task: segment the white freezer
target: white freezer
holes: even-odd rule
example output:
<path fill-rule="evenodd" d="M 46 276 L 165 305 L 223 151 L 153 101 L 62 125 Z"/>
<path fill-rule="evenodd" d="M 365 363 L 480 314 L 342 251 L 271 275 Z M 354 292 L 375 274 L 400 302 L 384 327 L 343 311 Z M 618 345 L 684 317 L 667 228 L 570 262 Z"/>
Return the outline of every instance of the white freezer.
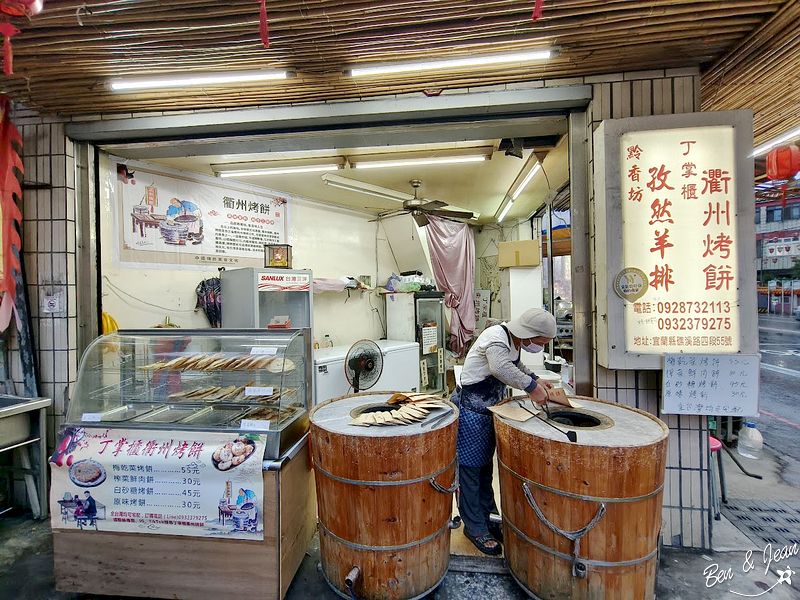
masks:
<path fill-rule="evenodd" d="M 376 342 L 383 355 L 383 369 L 380 377 L 376 383 L 366 391 L 395 391 L 414 392 L 419 390 L 420 364 L 419 346 L 417 342 L 389 340 L 377 340 Z M 352 387 L 347 381 L 344 365 L 345 358 L 351 345 L 314 349 L 315 405 L 329 399 L 353 393 Z"/>

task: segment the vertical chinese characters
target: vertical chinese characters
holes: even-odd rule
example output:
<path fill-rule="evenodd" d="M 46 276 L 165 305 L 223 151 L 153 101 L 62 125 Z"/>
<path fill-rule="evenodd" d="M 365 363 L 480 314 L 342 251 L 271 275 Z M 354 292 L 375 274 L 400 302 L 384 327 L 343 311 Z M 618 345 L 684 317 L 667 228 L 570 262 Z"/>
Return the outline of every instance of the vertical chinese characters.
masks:
<path fill-rule="evenodd" d="M 655 354 L 673 351 L 701 351 L 703 347 L 729 352 L 738 350 L 738 259 L 736 249 L 736 208 L 733 130 L 729 126 L 632 132 L 622 135 L 620 151 L 623 257 L 623 268 L 638 268 L 648 275 L 648 288 L 642 298 L 633 303 L 625 301 L 626 350 Z"/>

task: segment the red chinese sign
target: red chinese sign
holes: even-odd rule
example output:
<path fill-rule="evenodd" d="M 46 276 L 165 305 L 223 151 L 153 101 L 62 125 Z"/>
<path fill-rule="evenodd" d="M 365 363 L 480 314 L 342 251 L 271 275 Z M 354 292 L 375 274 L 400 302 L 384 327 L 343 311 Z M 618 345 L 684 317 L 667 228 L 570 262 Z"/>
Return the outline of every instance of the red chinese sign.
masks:
<path fill-rule="evenodd" d="M 623 268 L 638 268 L 647 275 L 646 291 L 634 301 L 626 301 L 624 310 L 626 351 L 642 354 L 661 354 L 666 352 L 725 353 L 739 351 L 738 259 L 736 252 L 736 206 L 734 140 L 734 128 L 724 126 L 631 132 L 621 135 L 621 156 L 623 235 Z"/>

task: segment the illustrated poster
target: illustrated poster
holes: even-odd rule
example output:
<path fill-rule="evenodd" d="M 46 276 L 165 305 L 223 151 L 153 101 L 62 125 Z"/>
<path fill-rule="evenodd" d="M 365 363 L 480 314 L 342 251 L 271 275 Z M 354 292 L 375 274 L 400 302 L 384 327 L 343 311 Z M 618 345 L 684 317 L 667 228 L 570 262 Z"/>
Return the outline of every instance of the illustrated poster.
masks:
<path fill-rule="evenodd" d="M 120 263 L 126 264 L 148 265 L 243 266 L 264 266 L 264 244 L 286 244 L 289 221 L 290 197 L 284 194 L 201 175 L 182 172 L 110 157 L 112 167 L 116 167 L 115 204 L 117 233 L 114 237 Z"/>
<path fill-rule="evenodd" d="M 257 434 L 218 433 L 67 427 L 50 461 L 52 480 L 50 499 L 52 528 L 92 531 L 112 531 L 255 540 L 263 540 L 263 492 L 262 463 L 265 441 Z"/>

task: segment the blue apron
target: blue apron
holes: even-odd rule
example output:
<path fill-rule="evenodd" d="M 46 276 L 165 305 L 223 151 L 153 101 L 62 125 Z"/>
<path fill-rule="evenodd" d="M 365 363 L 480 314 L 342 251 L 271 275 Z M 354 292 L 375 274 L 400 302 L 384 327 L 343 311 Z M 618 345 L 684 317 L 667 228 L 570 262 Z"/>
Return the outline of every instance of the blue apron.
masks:
<path fill-rule="evenodd" d="M 465 385 L 453 392 L 450 399 L 460 409 L 457 442 L 457 452 L 459 464 L 468 467 L 483 467 L 491 462 L 495 449 L 495 436 L 493 420 L 493 414 L 487 408 L 500 402 L 505 396 L 506 385 L 495 377 L 491 376 L 477 383 Z"/>

